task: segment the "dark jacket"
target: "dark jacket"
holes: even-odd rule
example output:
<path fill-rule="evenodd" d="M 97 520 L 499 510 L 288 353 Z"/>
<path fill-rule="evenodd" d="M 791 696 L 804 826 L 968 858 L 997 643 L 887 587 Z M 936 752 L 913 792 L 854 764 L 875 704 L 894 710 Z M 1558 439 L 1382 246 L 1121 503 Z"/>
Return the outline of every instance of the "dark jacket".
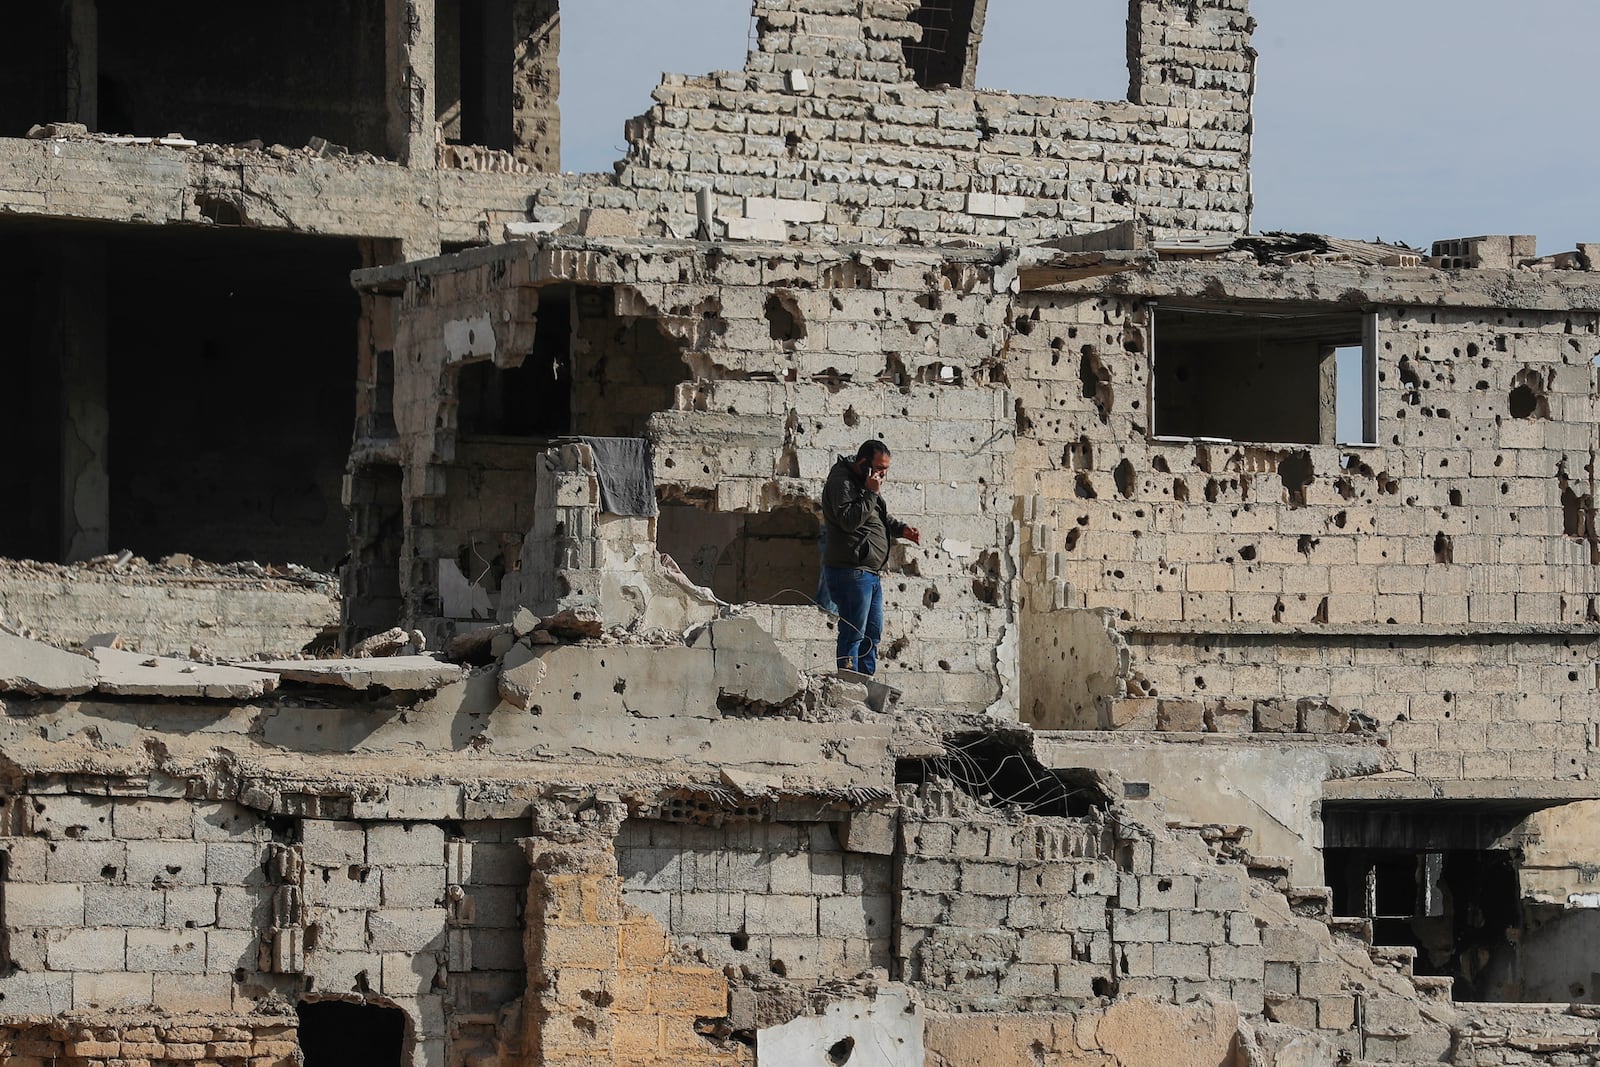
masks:
<path fill-rule="evenodd" d="M 862 568 L 880 573 L 888 560 L 890 540 L 901 533 L 906 525 L 890 517 L 881 496 L 867 489 L 863 477 L 854 469 L 852 459 L 840 455 L 830 472 L 823 491 L 822 508 L 827 531 L 823 565 L 831 567 Z"/>

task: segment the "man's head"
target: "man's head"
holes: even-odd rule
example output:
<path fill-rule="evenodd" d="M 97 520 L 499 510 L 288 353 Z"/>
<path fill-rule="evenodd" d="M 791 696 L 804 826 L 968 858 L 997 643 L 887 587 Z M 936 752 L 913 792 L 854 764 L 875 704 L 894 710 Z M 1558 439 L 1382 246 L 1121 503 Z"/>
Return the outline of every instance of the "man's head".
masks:
<path fill-rule="evenodd" d="M 875 473 L 880 481 L 886 475 L 890 467 L 891 457 L 890 449 L 882 440 L 871 439 L 863 443 L 858 450 L 853 464 L 858 473 L 865 477 L 869 472 Z"/>

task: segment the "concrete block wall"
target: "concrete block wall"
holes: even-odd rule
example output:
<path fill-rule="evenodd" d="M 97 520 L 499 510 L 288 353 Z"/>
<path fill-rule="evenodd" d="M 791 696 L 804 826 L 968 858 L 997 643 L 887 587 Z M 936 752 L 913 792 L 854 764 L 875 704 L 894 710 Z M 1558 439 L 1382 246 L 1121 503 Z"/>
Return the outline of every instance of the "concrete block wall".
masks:
<path fill-rule="evenodd" d="M 1374 715 L 1408 765 L 1421 776 L 1549 779 L 1587 774 L 1583 745 L 1556 760 L 1544 745 L 1576 741 L 1594 720 L 1578 691 L 1591 683 L 1597 572 L 1589 523 L 1590 455 L 1595 446 L 1597 322 L 1593 313 L 1379 306 L 1377 444 L 1353 447 L 1166 441 L 1149 437 L 1149 315 L 1139 300 L 1116 295 L 1024 296 L 1008 365 L 1020 426 L 1014 467 L 1022 528 L 1024 707 L 1029 720 L 1051 728 L 1114 725 L 1083 711 L 1105 695 L 1201 701 L 1319 698 Z M 1118 656 L 1120 680 L 1091 693 L 1086 666 Z M 1118 636 L 1084 627 L 1075 610 L 1105 609 Z M 1290 491 L 1285 465 L 1309 465 L 1309 482 Z M 1067 677 L 1066 695 L 1048 683 Z"/>
<path fill-rule="evenodd" d="M 1315 724 L 1296 720 L 1296 705 L 1303 697 L 1321 698 L 1342 714 L 1362 713 L 1376 722 L 1399 769 L 1426 779 L 1578 780 L 1592 776 L 1595 764 L 1587 739 L 1593 732 L 1595 671 L 1600 641 L 1579 635 L 1522 635 L 1355 637 L 1221 635 L 1201 640 L 1185 635 L 1133 635 L 1129 642 L 1138 687 L 1152 693 L 1177 694 L 1211 715 L 1198 729 L 1232 732 L 1295 730 L 1318 732 Z M 1265 723 L 1257 703 L 1273 700 L 1287 718 Z M 1238 709 L 1236 728 L 1216 725 L 1222 705 Z M 1155 723 L 1129 723 L 1134 728 L 1151 728 Z"/>
<path fill-rule="evenodd" d="M 1133 102 L 1089 102 L 917 86 L 902 56 L 902 42 L 921 34 L 904 2 L 848 5 L 802 0 L 758 0 L 758 40 L 744 71 L 692 78 L 669 74 L 656 92 L 657 107 L 630 128 L 631 153 L 619 172 L 619 195 L 634 197 L 638 210 L 660 213 L 670 234 L 693 234 L 694 210 L 682 191 L 707 188 L 731 238 L 757 232 L 749 220 L 770 218 L 750 202 L 773 200 L 805 205 L 759 233 L 808 241 L 930 244 L 957 235 L 991 242 L 1044 239 L 1141 218 L 1159 231 L 1240 233 L 1247 230 L 1251 199 L 1248 172 L 1253 59 L 1245 0 L 1198 4 L 1140 0 L 1129 11 Z"/>
<path fill-rule="evenodd" d="M 759 973 L 769 972 L 807 983 L 889 967 L 894 920 L 889 857 L 843 850 L 833 824 L 749 823 L 713 827 L 659 820 L 631 819 L 624 823 L 615 845 L 626 903 L 651 915 L 677 938 L 693 937 L 716 957 Z"/>
<path fill-rule="evenodd" d="M 931 818 L 908 815 L 902 819 L 897 864 L 900 963 L 905 976 L 951 1007 L 992 1009 L 1006 1003 L 1042 1010 L 1110 995 L 1145 995 L 1182 1002 L 1203 989 L 1221 990 L 1245 1012 L 1261 1010 L 1263 965 L 1258 930 L 1248 910 L 1242 876 L 1236 870 L 1194 865 L 1186 847 L 1166 837 L 1124 839 L 1099 819 L 1032 818 L 1015 821 L 977 817 Z"/>
<path fill-rule="evenodd" d="M 7 1016 L 150 1011 L 248 1014 L 263 995 L 375 997 L 410 1014 L 417 1035 L 415 1063 L 444 1064 L 446 1016 L 492 1016 L 522 995 L 526 982 L 521 931 L 530 869 L 521 843 L 526 822 L 408 823 L 303 819 L 287 842 L 283 825 L 232 803 L 168 798 L 93 796 L 64 792 L 22 795 L 8 802 L 7 823 L 18 831 L 0 840 L 5 876 L 0 908 L 10 972 L 0 977 L 0 995 Z"/>
<path fill-rule="evenodd" d="M 175 1011 L 236 1011 L 233 972 L 256 970 L 258 935 L 271 905 L 266 867 L 272 835 L 262 818 L 229 803 L 193 804 L 185 800 L 81 795 L 62 791 L 9 799 L 9 835 L 0 840 L 6 856 L 3 921 L 12 970 L 0 979 L 6 1012 L 23 1014 L 163 1008 Z"/>

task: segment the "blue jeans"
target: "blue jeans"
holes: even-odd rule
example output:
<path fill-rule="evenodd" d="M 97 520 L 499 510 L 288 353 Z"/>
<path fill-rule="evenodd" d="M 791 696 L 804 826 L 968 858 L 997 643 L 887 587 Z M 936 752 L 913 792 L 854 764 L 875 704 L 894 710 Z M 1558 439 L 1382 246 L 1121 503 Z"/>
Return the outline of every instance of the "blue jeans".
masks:
<path fill-rule="evenodd" d="M 823 571 L 824 582 L 838 607 L 837 666 L 842 669 L 851 668 L 863 674 L 875 674 L 878 648 L 883 628 L 883 600 L 881 580 L 878 574 L 854 568 L 826 567 Z"/>

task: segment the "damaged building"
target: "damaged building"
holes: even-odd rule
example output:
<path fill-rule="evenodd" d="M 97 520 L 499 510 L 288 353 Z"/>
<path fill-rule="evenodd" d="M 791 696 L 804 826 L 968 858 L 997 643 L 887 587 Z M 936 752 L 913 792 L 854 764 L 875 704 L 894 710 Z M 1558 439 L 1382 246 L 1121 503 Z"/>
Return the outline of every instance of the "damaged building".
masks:
<path fill-rule="evenodd" d="M 1600 1063 L 1600 546 L 1593 500 L 1600 417 L 1600 244 L 1541 257 L 1529 236 L 1446 237 L 1429 249 L 1251 230 L 1254 52 L 1247 0 L 1129 0 L 1127 99 L 1066 100 L 973 89 L 986 0 L 758 0 L 743 70 L 663 77 L 612 175 L 560 174 L 556 0 L 392 0 L 291 6 L 252 38 L 215 39 L 191 5 L 26 4 L 0 82 L 0 232 L 8 445 L 0 561 L 0 1060 L 15 1065 L 660 1065 L 1570 1065 Z M 834 671 L 835 618 L 815 605 L 821 484 L 836 456 L 874 436 L 895 450 L 891 507 L 925 534 L 893 548 L 879 679 Z"/>

